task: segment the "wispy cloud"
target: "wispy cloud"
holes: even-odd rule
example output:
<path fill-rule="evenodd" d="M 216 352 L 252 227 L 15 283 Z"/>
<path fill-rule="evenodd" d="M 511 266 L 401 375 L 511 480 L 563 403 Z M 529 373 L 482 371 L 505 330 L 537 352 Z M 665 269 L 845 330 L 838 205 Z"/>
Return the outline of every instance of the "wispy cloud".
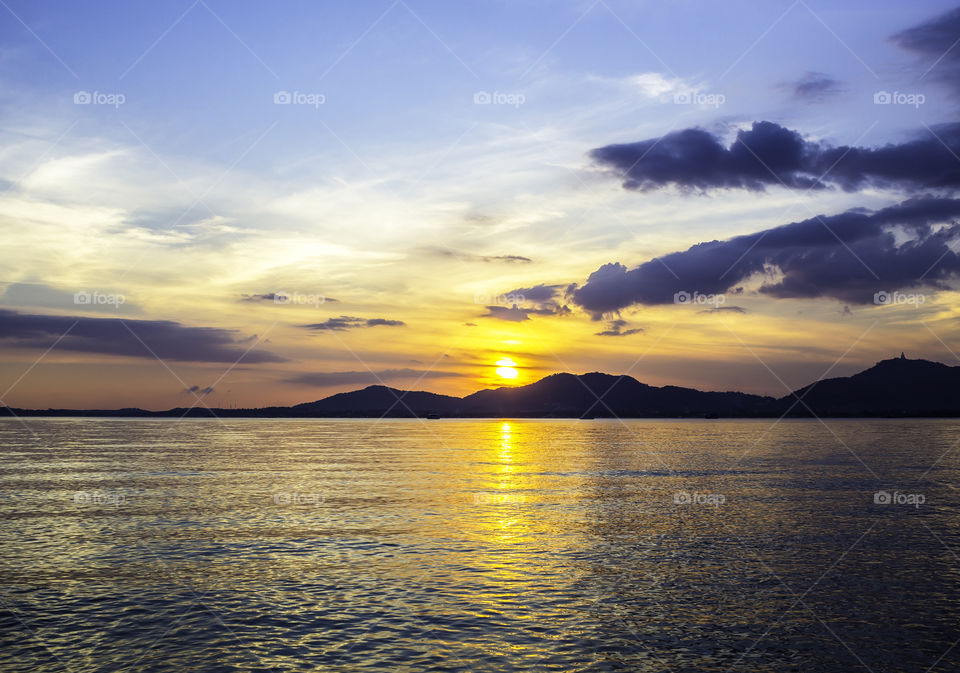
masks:
<path fill-rule="evenodd" d="M 614 319 L 607 322 L 608 328 L 595 334 L 597 336 L 613 337 L 616 336 L 627 336 L 644 332 L 643 328 L 629 328 L 629 321 L 622 319 Z"/>
<path fill-rule="evenodd" d="M 303 325 L 304 328 L 315 331 L 323 331 L 327 330 L 338 331 L 343 331 L 352 329 L 373 327 L 380 326 L 405 326 L 404 321 L 381 318 L 374 318 L 370 319 L 350 316 L 341 316 L 334 318 L 330 318 L 322 322 Z"/>

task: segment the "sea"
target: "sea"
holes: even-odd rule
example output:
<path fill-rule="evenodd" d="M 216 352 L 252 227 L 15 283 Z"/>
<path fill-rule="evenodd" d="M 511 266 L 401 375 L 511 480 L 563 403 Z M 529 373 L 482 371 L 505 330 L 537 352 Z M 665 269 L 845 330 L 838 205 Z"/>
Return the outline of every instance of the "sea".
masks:
<path fill-rule="evenodd" d="M 960 420 L 677 420 L 175 419 L 5 418 L 0 430 L 0 671 L 474 671 L 825 672 L 960 672 Z"/>

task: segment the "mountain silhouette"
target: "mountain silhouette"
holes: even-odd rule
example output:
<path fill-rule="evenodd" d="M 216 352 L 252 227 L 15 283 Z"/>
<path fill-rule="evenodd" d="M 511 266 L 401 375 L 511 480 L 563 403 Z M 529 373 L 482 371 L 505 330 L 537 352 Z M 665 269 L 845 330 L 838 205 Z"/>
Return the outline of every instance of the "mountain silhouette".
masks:
<path fill-rule="evenodd" d="M 762 411 L 772 412 L 775 399 L 735 392 L 707 392 L 674 386 L 656 387 L 642 383 L 629 376 L 617 376 L 595 372 L 581 375 L 561 373 L 548 376 L 530 385 L 479 391 L 462 399 L 461 409 L 465 414 L 475 416 L 500 416 L 507 415 L 552 417 L 581 417 L 586 415 L 598 417 L 635 417 L 700 416 L 708 414 L 747 416 L 756 415 Z"/>
<path fill-rule="evenodd" d="M 825 379 L 806 386 L 779 400 L 780 405 L 786 404 L 792 416 L 960 416 L 960 368 L 920 359 L 911 360 L 902 357 L 884 360 L 864 371 L 849 377 Z"/>
<path fill-rule="evenodd" d="M 461 401 L 460 398 L 421 391 L 404 391 L 380 385 L 372 385 L 360 390 L 336 394 L 318 401 L 300 404 L 291 408 L 296 415 L 311 416 L 326 416 L 342 414 L 352 416 L 380 416 L 385 414 L 395 416 L 423 415 L 427 413 L 440 413 L 449 414 L 456 410 Z"/>
<path fill-rule="evenodd" d="M 567 373 L 554 374 L 527 385 L 482 390 L 461 398 L 424 391 L 407 391 L 376 385 L 288 407 L 240 409 L 174 408 L 163 412 L 138 409 L 100 410 L 47 409 L 37 410 L 0 407 L 0 414 L 32 416 L 291 417 L 517 417 L 571 418 L 758 417 L 899 417 L 918 416 L 949 417 L 960 416 L 960 368 L 922 359 L 907 359 L 902 356 L 882 361 L 853 376 L 818 380 L 779 399 L 737 392 L 713 392 L 674 386 L 653 387 L 626 375 L 619 376 L 595 372 L 578 375 Z"/>

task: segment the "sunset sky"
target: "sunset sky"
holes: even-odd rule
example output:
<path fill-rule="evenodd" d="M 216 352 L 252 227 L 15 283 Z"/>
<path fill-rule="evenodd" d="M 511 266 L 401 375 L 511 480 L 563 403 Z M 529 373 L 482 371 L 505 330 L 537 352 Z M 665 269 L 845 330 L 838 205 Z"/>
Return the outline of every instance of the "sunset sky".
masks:
<path fill-rule="evenodd" d="M 846 375 L 897 354 L 959 364 L 960 199 L 952 198 L 960 184 L 960 10 L 942 2 L 643 2 L 616 0 L 445 2 L 414 0 L 352 3 L 191 1 L 54 3 L 43 0 L 3 0 L 0 4 L 0 391 L 3 403 L 18 407 L 251 406 L 298 403 L 375 383 L 461 395 L 486 387 L 529 383 L 554 371 L 628 373 L 646 383 L 782 395 L 823 375 Z"/>

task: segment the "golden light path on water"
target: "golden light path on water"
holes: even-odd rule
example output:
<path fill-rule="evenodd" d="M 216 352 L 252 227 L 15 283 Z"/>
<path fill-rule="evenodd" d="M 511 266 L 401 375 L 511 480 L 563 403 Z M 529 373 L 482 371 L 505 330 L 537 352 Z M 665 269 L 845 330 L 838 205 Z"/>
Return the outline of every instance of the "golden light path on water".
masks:
<path fill-rule="evenodd" d="M 497 491 L 494 498 L 497 505 L 516 504 L 526 501 L 525 494 L 515 492 L 521 487 L 514 473 L 512 434 L 513 429 L 510 422 L 504 421 L 500 427 L 499 445 L 497 445 L 498 473 Z M 501 542 L 508 543 L 523 538 L 529 526 L 524 527 L 524 523 L 520 516 L 518 508 L 503 508 L 503 513 L 498 520 L 498 529 L 497 536 Z"/>

